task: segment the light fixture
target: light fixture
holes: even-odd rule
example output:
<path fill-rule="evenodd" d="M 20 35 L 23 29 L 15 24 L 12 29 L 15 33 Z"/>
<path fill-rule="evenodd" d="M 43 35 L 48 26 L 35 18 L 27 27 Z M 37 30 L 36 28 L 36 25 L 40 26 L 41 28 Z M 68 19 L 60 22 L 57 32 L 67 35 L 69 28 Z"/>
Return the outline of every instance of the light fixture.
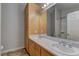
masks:
<path fill-rule="evenodd" d="M 48 5 L 46 4 L 45 4 L 41 7 L 44 8 Z"/>
<path fill-rule="evenodd" d="M 45 3 L 48 5 L 49 5 L 49 3 Z"/>
<path fill-rule="evenodd" d="M 48 6 L 46 5 L 48 4 L 44 4 L 44 7 Z"/>
<path fill-rule="evenodd" d="M 44 8 L 44 6 L 41 7 Z"/>
<path fill-rule="evenodd" d="M 42 7 L 43 8 L 47 7 L 50 3 L 44 3 Z"/>

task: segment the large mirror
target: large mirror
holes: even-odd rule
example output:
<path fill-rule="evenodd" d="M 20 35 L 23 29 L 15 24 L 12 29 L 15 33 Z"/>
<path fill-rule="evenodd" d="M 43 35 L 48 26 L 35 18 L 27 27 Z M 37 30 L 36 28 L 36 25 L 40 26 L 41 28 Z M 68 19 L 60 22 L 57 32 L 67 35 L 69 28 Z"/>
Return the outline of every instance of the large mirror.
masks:
<path fill-rule="evenodd" d="M 47 10 L 47 35 L 49 36 L 62 38 L 67 39 L 78 41 L 79 41 L 79 3 L 56 3 L 56 4 Z"/>

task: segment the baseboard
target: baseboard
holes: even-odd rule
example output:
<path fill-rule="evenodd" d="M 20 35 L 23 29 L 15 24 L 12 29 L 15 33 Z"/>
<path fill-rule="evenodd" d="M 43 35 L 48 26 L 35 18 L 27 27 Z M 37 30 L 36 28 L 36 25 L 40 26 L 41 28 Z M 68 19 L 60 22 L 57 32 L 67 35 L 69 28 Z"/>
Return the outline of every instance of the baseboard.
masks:
<path fill-rule="evenodd" d="M 18 47 L 20 48 L 8 49 L 10 50 L 1 51 L 1 54 L 6 53 L 12 51 L 14 51 L 25 48 L 23 47 Z"/>

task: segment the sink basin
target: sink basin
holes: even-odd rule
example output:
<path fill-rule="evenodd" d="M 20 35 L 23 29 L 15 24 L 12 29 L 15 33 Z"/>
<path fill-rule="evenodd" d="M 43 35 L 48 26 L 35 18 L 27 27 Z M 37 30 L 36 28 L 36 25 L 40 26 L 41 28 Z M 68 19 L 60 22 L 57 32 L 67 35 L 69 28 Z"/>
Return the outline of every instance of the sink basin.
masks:
<path fill-rule="evenodd" d="M 54 50 L 58 51 L 60 53 L 67 55 L 75 55 L 79 54 L 78 49 L 79 48 L 73 47 L 65 46 L 58 44 L 54 44 L 52 45 L 54 49 Z"/>

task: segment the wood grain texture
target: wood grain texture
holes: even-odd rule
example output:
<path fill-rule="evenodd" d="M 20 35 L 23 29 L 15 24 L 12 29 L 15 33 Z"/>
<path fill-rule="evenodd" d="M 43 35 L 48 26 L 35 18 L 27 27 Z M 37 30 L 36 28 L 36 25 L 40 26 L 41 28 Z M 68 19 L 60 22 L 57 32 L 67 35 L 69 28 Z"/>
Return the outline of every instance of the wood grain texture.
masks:
<path fill-rule="evenodd" d="M 25 8 L 24 13 L 25 16 L 24 19 L 25 17 L 24 22 L 25 23 L 24 26 L 25 24 L 24 29 L 25 27 L 24 32 L 24 37 L 25 43 L 24 44 L 27 51 L 31 56 L 49 56 L 54 55 L 50 53 L 52 52 L 49 52 L 38 44 L 39 43 L 36 43 L 30 39 L 29 38 L 30 33 L 31 34 L 35 35 L 33 34 L 46 34 L 46 25 L 47 17 L 46 19 L 47 15 L 47 12 L 45 12 L 41 14 L 39 14 L 40 8 L 37 4 L 29 3 L 31 4 L 27 4 Z"/>
<path fill-rule="evenodd" d="M 35 44 L 35 56 L 40 56 L 41 54 L 41 50 L 40 46 L 36 43 Z"/>
<path fill-rule="evenodd" d="M 35 46 L 33 41 L 31 40 L 29 40 L 29 53 L 31 56 L 35 56 Z"/>
<path fill-rule="evenodd" d="M 46 34 L 47 32 L 46 27 L 47 21 L 46 23 L 47 19 L 47 12 L 43 12 L 40 16 L 40 33 L 42 34 Z"/>
<path fill-rule="evenodd" d="M 29 9 L 28 8 L 29 4 L 27 4 L 24 10 L 24 43 L 25 41 L 24 46 L 28 52 L 28 42 L 29 36 L 29 32 L 28 29 L 29 31 L 28 26 L 28 21 L 29 17 L 28 19 L 29 13 L 28 14 Z"/>
<path fill-rule="evenodd" d="M 47 14 L 46 12 L 40 14 L 39 12 L 42 12 L 40 10 L 41 8 L 36 4 L 29 4 L 29 34 L 40 34 L 38 33 L 43 34 L 47 33 L 46 32 L 46 21 L 47 19 L 46 20 Z M 40 28 L 39 29 L 39 27 L 40 27 Z"/>
<path fill-rule="evenodd" d="M 54 56 L 54 54 L 50 54 L 52 53 L 43 48 L 41 48 L 41 56 Z"/>

